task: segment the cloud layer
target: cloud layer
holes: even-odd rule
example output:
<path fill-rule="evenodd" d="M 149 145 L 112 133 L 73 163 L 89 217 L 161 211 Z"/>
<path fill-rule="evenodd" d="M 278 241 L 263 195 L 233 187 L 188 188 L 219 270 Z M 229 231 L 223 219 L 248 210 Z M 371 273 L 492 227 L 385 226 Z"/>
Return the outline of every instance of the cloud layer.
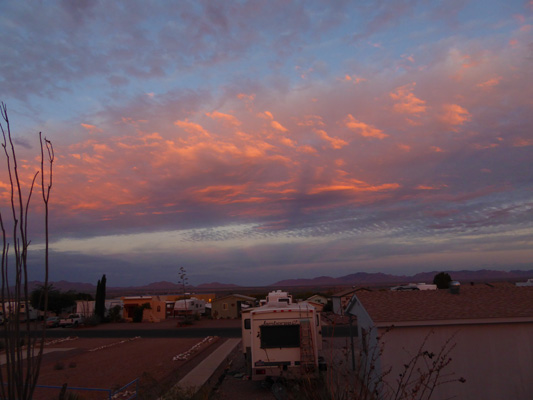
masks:
<path fill-rule="evenodd" d="M 456 2 L 433 6 L 409 2 L 379 2 L 371 6 L 350 2 L 224 2 L 182 2 L 172 6 L 165 3 L 49 2 L 35 6 L 8 0 L 0 19 L 1 36 L 11 38 L 0 43 L 0 92 L 8 107 L 28 176 L 34 170 L 35 132 L 42 131 L 53 141 L 56 153 L 52 215 L 55 269 L 52 278 L 95 280 L 103 272 L 114 277 L 116 286 L 177 279 L 177 268 L 186 267 L 194 284 L 215 280 L 245 284 L 266 284 L 284 278 L 376 270 L 401 274 L 431 269 L 530 267 L 533 236 L 532 216 L 533 96 L 533 4 L 526 2 Z M 7 180 L 1 177 L 0 197 L 7 200 Z"/>

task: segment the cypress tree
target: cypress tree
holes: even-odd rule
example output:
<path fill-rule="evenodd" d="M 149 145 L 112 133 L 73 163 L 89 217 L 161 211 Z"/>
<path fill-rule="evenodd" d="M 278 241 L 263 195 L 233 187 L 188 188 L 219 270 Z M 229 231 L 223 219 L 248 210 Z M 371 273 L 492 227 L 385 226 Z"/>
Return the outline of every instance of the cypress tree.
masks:
<path fill-rule="evenodd" d="M 106 278 L 105 273 L 100 281 L 98 280 L 96 293 L 95 300 L 95 309 L 94 311 L 96 316 L 100 317 L 100 320 L 103 320 L 105 316 L 105 309 L 106 287 Z"/>

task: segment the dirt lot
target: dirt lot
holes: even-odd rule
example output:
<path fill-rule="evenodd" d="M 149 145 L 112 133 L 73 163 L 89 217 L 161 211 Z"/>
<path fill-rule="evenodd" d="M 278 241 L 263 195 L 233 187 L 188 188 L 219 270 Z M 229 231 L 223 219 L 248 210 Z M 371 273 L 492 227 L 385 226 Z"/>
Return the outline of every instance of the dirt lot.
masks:
<path fill-rule="evenodd" d="M 216 338 L 172 339 L 145 339 L 141 338 L 121 339 L 89 339 L 71 338 L 67 340 L 54 340 L 51 344 L 46 346 L 47 351 L 53 350 L 43 356 L 38 385 L 62 386 L 65 382 L 70 387 L 117 389 L 140 377 L 139 388 L 144 398 L 154 398 L 177 381 L 194 367 L 201 359 L 223 341 Z M 57 389 L 37 389 L 34 399 L 56 399 L 59 392 Z M 75 391 L 85 399 L 107 398 L 107 394 L 103 392 Z"/>
<path fill-rule="evenodd" d="M 117 389 L 139 377 L 139 391 L 141 399 L 156 399 L 168 390 L 197 365 L 226 339 L 215 337 L 185 338 L 135 338 L 104 338 L 94 339 L 80 338 L 73 335 L 68 339 L 48 339 L 46 347 L 46 353 L 43 357 L 38 385 L 62 386 L 66 382 L 71 389 L 75 387 L 107 389 Z M 238 346 L 221 369 L 224 373 L 209 397 L 215 400 L 243 400 L 252 399 L 265 400 L 275 398 L 269 386 L 248 380 L 244 373 L 244 358 Z M 139 330 L 162 329 L 187 329 L 187 327 L 177 328 L 175 321 L 170 320 L 161 323 L 129 324 L 107 324 L 88 329 Z M 223 320 L 213 321 L 208 319 L 194 322 L 193 328 L 240 327 L 240 320 Z M 39 400 L 58 399 L 59 389 L 42 388 L 36 390 L 34 399 Z M 108 399 L 108 393 L 104 392 L 78 391 L 70 390 L 82 399 Z M 341 349 L 346 347 L 344 341 L 333 345 L 326 343 L 326 357 L 333 352 L 331 349 Z"/>

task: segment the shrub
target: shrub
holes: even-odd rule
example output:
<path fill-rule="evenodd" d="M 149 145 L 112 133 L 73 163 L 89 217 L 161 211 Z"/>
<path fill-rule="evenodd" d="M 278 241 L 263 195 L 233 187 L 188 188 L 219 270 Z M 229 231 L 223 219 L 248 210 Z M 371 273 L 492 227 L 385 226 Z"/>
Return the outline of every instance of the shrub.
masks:
<path fill-rule="evenodd" d="M 57 362 L 54 366 L 54 370 L 63 370 L 65 367 L 64 363 L 62 362 Z"/>
<path fill-rule="evenodd" d="M 447 273 L 443 272 L 439 272 L 441 273 L 436 274 L 433 281 L 433 284 L 437 285 L 438 290 L 439 289 L 448 289 L 450 284 L 452 280 L 451 276 Z"/>

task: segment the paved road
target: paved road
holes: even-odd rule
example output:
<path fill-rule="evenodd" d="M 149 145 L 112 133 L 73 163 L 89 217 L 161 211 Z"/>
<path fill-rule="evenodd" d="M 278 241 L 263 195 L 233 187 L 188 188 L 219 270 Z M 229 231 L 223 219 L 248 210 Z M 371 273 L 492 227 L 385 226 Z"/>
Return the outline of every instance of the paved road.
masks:
<path fill-rule="evenodd" d="M 187 327 L 182 328 L 168 329 L 134 329 L 101 329 L 81 328 L 77 329 L 61 328 L 51 329 L 47 330 L 47 337 L 52 338 L 59 338 L 71 336 L 76 336 L 84 338 L 112 338 L 135 337 L 139 336 L 146 338 L 180 338 L 178 337 L 188 338 L 212 336 L 217 336 L 227 338 L 241 338 L 241 329 L 234 327 L 205 327 L 201 328 Z M 349 336 L 349 330 L 347 326 L 339 326 L 335 327 L 334 331 L 328 326 L 323 326 L 323 337 L 345 337 Z"/>

